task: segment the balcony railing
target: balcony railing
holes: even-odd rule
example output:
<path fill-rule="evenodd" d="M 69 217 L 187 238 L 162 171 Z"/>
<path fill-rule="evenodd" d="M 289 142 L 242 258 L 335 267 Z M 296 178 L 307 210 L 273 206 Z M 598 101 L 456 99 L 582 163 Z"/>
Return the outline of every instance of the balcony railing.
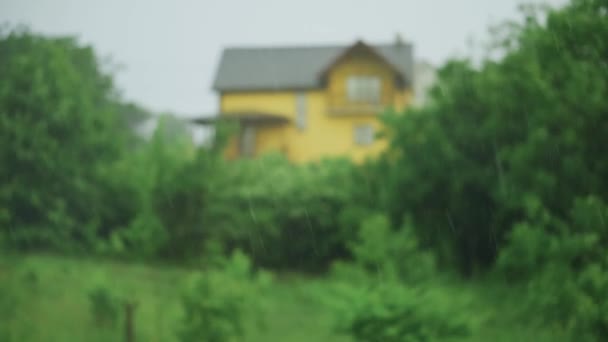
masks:
<path fill-rule="evenodd" d="M 379 100 L 375 102 L 353 101 L 347 98 L 347 94 L 333 94 L 328 96 L 328 107 L 330 115 L 370 115 L 379 113 L 392 104 L 392 97 L 384 94 Z"/>
<path fill-rule="evenodd" d="M 329 113 L 336 116 L 343 115 L 368 115 L 379 114 L 387 106 L 383 105 L 366 105 L 357 104 L 353 105 L 329 106 Z"/>

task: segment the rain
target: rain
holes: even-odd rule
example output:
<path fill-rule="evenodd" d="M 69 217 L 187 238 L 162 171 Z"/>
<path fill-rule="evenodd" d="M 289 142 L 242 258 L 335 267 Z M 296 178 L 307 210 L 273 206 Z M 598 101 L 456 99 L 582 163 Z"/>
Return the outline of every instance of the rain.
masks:
<path fill-rule="evenodd" d="M 8 0 L 0 1 L 0 342 L 58 341 L 281 342 L 530 341 L 605 341 L 608 335 L 608 258 L 608 161 L 604 150 L 608 143 L 608 5 L 605 0 L 497 1 L 299 1 L 258 0 L 243 2 L 132 1 Z"/>

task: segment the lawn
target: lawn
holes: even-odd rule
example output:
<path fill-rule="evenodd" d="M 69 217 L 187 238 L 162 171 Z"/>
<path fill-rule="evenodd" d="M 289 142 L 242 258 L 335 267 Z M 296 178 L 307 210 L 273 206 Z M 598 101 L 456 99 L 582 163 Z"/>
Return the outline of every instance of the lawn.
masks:
<path fill-rule="evenodd" d="M 19 288 L 17 309 L 4 324 L 10 328 L 16 341 L 123 341 L 122 323 L 110 328 L 96 326 L 91 313 L 88 293 L 100 280 L 110 284 L 123 297 L 138 302 L 135 317 L 135 328 L 137 341 L 175 341 L 181 313 L 179 295 L 181 286 L 191 271 L 174 267 L 50 256 L 31 255 L 0 258 L 0 287 L 11 283 Z M 323 286 L 324 279 L 279 275 L 266 295 L 266 308 L 262 325 L 250 323 L 242 340 L 255 342 L 270 341 L 302 342 L 307 341 L 328 341 L 345 342 L 352 341 L 349 337 L 337 334 L 332 327 L 333 322 L 332 313 L 314 296 L 315 290 Z M 564 341 L 554 329 L 541 329 L 531 326 L 521 313 L 521 303 L 514 295 L 514 291 L 504 287 L 500 288 L 479 281 L 472 283 L 447 283 L 451 291 L 468 294 L 472 299 L 470 311 L 480 316 L 480 324 L 474 335 L 465 341 Z"/>
<path fill-rule="evenodd" d="M 121 325 L 112 329 L 96 326 L 91 314 L 88 293 L 100 280 L 111 283 L 113 288 L 123 296 L 137 302 L 135 321 L 136 336 L 138 341 L 175 341 L 181 313 L 179 297 L 180 287 L 191 271 L 183 269 L 105 261 L 48 256 L 14 256 L 0 259 L 0 282 L 12 282 L 21 288 L 17 310 L 9 324 L 17 341 L 121 341 L 123 335 Z M 267 297 L 267 309 L 263 325 L 251 325 L 242 340 L 249 341 L 288 341 L 292 342 L 317 341 L 350 341 L 348 337 L 332 334 L 330 314 L 315 299 L 307 287 L 314 282 L 295 277 L 283 277 L 274 283 Z"/>

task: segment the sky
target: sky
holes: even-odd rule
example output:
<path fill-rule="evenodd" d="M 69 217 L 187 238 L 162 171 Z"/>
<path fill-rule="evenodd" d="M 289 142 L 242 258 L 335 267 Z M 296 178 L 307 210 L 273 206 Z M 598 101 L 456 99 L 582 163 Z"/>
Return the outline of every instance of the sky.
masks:
<path fill-rule="evenodd" d="M 121 68 L 115 72 L 115 80 L 125 99 L 136 102 L 155 112 L 171 112 L 187 117 L 217 113 L 217 97 L 211 87 L 222 49 L 228 46 L 256 46 L 334 44 L 349 44 L 359 39 L 372 43 L 389 43 L 394 41 L 397 34 L 414 45 L 415 57 L 439 65 L 452 56 L 470 54 L 467 42 L 486 39 L 488 26 L 519 17 L 517 9 L 522 0 L 303 0 L 296 1 L 284 0 L 69 0 L 0 0 L 0 23 L 25 24 L 34 32 L 51 35 L 68 35 L 78 37 L 80 42 L 92 45 L 101 57 L 108 57 Z M 564 4 L 567 0 L 546 0 L 541 2 L 556 6 Z M 527 0 L 526 3 L 542 3 L 538 0 Z"/>

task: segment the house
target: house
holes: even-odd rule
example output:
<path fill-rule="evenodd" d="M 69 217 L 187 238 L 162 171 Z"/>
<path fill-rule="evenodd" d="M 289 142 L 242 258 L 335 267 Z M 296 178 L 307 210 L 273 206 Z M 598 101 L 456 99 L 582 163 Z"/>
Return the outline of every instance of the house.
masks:
<path fill-rule="evenodd" d="M 378 153 L 387 143 L 375 135 L 381 129 L 378 114 L 388 108 L 400 110 L 409 104 L 413 96 L 413 53 L 411 45 L 398 40 L 394 44 L 370 45 L 360 40 L 349 46 L 323 46 L 244 48 L 228 48 L 223 51 L 213 86 L 219 97 L 219 114 L 216 118 L 198 119 L 198 123 L 208 124 L 221 120 L 237 121 L 239 129 L 227 148 L 226 154 L 229 158 L 258 156 L 269 151 L 278 151 L 294 162 L 314 161 L 327 156 L 348 156 L 357 161 Z"/>

